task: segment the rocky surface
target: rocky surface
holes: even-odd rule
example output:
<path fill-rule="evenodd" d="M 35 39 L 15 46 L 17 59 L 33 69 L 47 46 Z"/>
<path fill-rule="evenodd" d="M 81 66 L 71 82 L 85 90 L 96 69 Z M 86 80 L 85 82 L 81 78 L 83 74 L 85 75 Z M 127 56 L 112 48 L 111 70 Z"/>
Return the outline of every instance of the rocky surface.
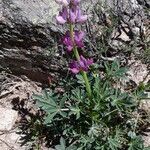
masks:
<path fill-rule="evenodd" d="M 0 22 L 0 27 L 1 31 L 0 38 L 0 69 L 3 70 L 4 69 L 18 75 L 25 75 L 34 80 L 42 82 L 47 83 L 47 79 L 51 74 L 52 72 L 56 72 L 63 73 L 63 67 L 62 66 L 63 62 L 59 61 L 57 57 L 53 54 L 58 52 L 57 45 L 55 40 L 59 38 L 61 31 L 57 26 L 56 28 L 55 20 L 53 16 L 58 13 L 58 6 L 54 0 L 19 0 L 1 0 L 0 11 L 1 11 Z M 120 24 L 114 31 L 110 39 L 109 45 L 115 49 L 119 49 L 125 43 L 129 43 L 133 40 L 138 39 L 143 33 L 144 28 L 143 25 L 145 17 L 143 7 L 149 7 L 149 2 L 146 1 L 142 2 L 139 0 L 103 0 L 102 3 L 103 11 L 106 16 L 105 11 L 108 9 L 104 9 L 106 6 L 110 8 L 115 12 L 117 16 L 121 17 L 122 22 Z M 94 6 L 98 1 L 92 0 L 83 1 L 83 6 L 84 10 L 87 10 L 90 20 L 91 11 Z M 100 18 L 101 12 L 97 15 L 99 16 L 98 21 Z M 56 57 L 57 61 L 54 61 Z"/>
<path fill-rule="evenodd" d="M 27 150 L 27 147 L 24 146 L 20 147 L 20 142 L 19 144 L 20 140 L 20 135 L 15 133 L 17 132 L 15 131 L 16 130 L 12 131 L 9 133 L 7 133 L 0 135 L 0 147 L 4 150 L 21 150 L 19 149 L 23 150 Z"/>
<path fill-rule="evenodd" d="M 7 108 L 4 108 L 0 106 L 0 113 L 1 111 L 0 116 L 0 131 L 8 131 L 12 129 L 18 116 L 17 111 L 11 110 Z"/>
<path fill-rule="evenodd" d="M 126 46 L 132 45 L 136 43 L 140 43 L 141 44 L 143 40 L 142 37 L 144 36 L 145 32 L 145 25 L 148 20 L 147 13 L 146 15 L 145 10 L 147 7 L 148 10 L 149 6 L 149 5 L 145 8 L 145 5 L 140 3 L 136 0 L 103 0 L 101 3 L 101 9 L 99 9 L 99 14 L 97 14 L 99 19 L 97 21 L 101 26 L 102 22 L 106 24 L 104 25 L 111 27 L 111 25 L 114 25 L 113 28 L 112 33 L 109 35 L 108 36 L 109 42 L 109 46 L 113 49 L 118 50 L 122 50 L 128 47 Z M 111 13 L 109 12 L 112 12 L 116 18 L 116 21 L 114 17 L 113 20 L 110 16 Z M 114 20 L 114 24 L 113 23 Z"/>
<path fill-rule="evenodd" d="M 133 60 L 128 60 L 129 64 L 129 69 L 127 73 L 128 74 L 128 78 L 133 81 L 138 85 L 143 82 L 144 84 L 145 82 L 145 84 L 149 82 L 150 78 L 150 74 L 149 74 L 147 65 L 142 63 L 140 60 L 137 60 L 133 59 L 134 57 L 131 59 Z"/>
<path fill-rule="evenodd" d="M 28 145 L 20 145 L 24 142 L 23 138 L 25 135 L 23 130 L 19 129 L 19 123 L 24 116 L 28 116 L 28 109 L 32 110 L 33 113 L 33 101 L 29 101 L 31 100 L 31 94 L 41 92 L 41 88 L 36 84 L 28 79 L 27 81 L 27 78 L 23 80 L 24 79 L 19 78 L 16 76 L 10 75 L 12 74 L 1 73 L 0 76 L 0 125 L 0 149 L 7 150 L 11 150 L 9 149 L 16 150 L 26 150 L 30 149 Z"/>
<path fill-rule="evenodd" d="M 37 149 L 33 146 L 37 146 L 38 141 L 36 136 L 34 135 L 33 131 L 37 131 L 31 127 L 36 125 L 36 120 L 38 117 L 38 109 L 33 101 L 31 97 L 34 94 L 41 93 L 41 87 L 39 83 L 36 83 L 32 81 L 27 78 L 20 78 L 11 74 L 4 73 L 0 73 L 0 86 L 0 98 L 0 149 L 7 150 L 22 150 Z M 40 146 L 40 150 L 54 150 L 45 146 L 45 142 L 43 142 Z M 40 140 L 42 140 L 41 137 Z"/>
<path fill-rule="evenodd" d="M 0 39 L 0 66 L 3 70 L 3 68 L 8 68 L 15 74 L 24 74 L 31 78 L 35 80 L 43 81 L 49 75 L 48 71 L 49 67 L 52 63 L 50 56 L 49 58 L 52 49 L 55 45 L 54 44 L 55 39 L 59 33 L 53 21 L 52 21 L 58 7 L 54 1 L 44 0 L 35 0 L 37 1 L 31 0 L 2 0 L 0 7 L 1 12 L 0 25 L 1 32 Z M 38 73 L 38 77 L 36 76 Z"/>

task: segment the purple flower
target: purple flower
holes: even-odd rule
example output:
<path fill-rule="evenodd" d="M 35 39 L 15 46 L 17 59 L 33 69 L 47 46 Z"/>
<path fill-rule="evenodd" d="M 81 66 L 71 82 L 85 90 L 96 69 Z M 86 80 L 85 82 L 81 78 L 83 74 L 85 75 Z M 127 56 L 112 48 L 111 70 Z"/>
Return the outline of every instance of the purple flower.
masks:
<path fill-rule="evenodd" d="M 77 7 L 72 7 L 74 8 L 70 9 L 69 14 L 69 21 L 72 23 L 84 23 L 87 19 L 87 15 L 82 15 L 81 10 Z"/>
<path fill-rule="evenodd" d="M 74 38 L 75 44 L 80 48 L 84 47 L 83 39 L 85 35 L 86 34 L 82 31 L 75 31 Z"/>
<path fill-rule="evenodd" d="M 56 19 L 59 24 L 63 24 L 67 22 L 68 15 L 68 11 L 66 7 L 63 7 L 62 11 L 59 12 L 59 15 L 56 16 Z"/>
<path fill-rule="evenodd" d="M 79 8 L 77 11 L 77 21 L 76 19 L 77 23 L 84 23 L 87 19 L 87 15 L 82 15 L 81 10 Z"/>
<path fill-rule="evenodd" d="M 69 52 L 72 51 L 73 47 L 73 43 L 70 37 L 70 35 L 69 31 L 67 31 L 63 39 L 62 40 L 63 44 L 67 47 L 67 49 Z"/>
<path fill-rule="evenodd" d="M 89 66 L 93 64 L 93 59 L 92 58 L 90 59 L 85 59 L 81 54 L 80 59 L 79 61 L 74 61 L 71 63 L 70 64 L 70 69 L 72 73 L 76 74 L 81 71 L 88 71 L 89 67 Z"/>
<path fill-rule="evenodd" d="M 87 15 L 82 15 L 81 11 L 79 7 L 76 5 L 78 4 L 80 0 L 74 0 L 70 2 L 70 0 L 56 0 L 56 2 L 64 5 L 62 11 L 59 12 L 59 15 L 56 16 L 56 19 L 59 24 L 65 24 L 66 22 L 71 23 L 84 23 L 87 19 Z M 72 2 L 74 4 L 70 7 L 72 8 L 65 7 L 70 3 Z"/>
<path fill-rule="evenodd" d="M 74 41 L 71 40 L 73 39 L 71 39 L 69 31 L 67 31 L 63 39 L 62 40 L 63 44 L 67 47 L 67 49 L 69 52 L 72 51 L 74 46 L 76 46 L 80 48 L 83 48 L 84 46 L 83 40 L 84 36 L 85 35 L 83 31 L 75 31 L 74 34 Z"/>

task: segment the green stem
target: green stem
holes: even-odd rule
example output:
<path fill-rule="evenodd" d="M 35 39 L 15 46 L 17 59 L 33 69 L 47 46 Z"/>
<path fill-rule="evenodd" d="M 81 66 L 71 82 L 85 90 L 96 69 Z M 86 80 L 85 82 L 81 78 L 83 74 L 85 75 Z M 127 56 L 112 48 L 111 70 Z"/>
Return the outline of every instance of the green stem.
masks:
<path fill-rule="evenodd" d="M 80 58 L 76 45 L 74 43 L 74 25 L 72 24 L 70 24 L 70 36 L 74 46 L 73 49 L 74 54 L 77 60 L 78 60 L 79 62 Z"/>
<path fill-rule="evenodd" d="M 78 62 L 79 60 L 80 62 L 80 58 L 79 53 L 75 44 L 74 43 L 74 28 L 73 24 L 70 24 L 70 36 L 72 41 L 74 45 L 73 50 L 75 56 Z M 91 98 L 91 93 L 92 95 L 91 88 L 87 75 L 88 74 L 84 71 L 81 71 L 81 74 L 84 80 L 86 88 L 87 94 L 88 92 L 88 97 Z"/>
<path fill-rule="evenodd" d="M 81 73 L 83 77 L 86 87 L 87 93 L 88 93 L 88 97 L 91 98 L 91 93 L 92 95 L 91 91 L 91 87 L 88 79 L 87 74 L 85 71 L 81 71 Z"/>

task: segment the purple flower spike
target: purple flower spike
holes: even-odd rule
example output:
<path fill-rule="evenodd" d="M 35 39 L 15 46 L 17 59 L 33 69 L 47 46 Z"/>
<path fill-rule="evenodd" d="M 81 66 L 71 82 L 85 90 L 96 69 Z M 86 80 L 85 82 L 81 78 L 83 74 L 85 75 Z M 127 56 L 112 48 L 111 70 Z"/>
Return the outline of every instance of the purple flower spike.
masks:
<path fill-rule="evenodd" d="M 82 31 L 75 31 L 74 39 L 77 46 L 80 48 L 84 47 L 83 39 L 85 35 L 86 34 Z"/>
<path fill-rule="evenodd" d="M 73 61 L 70 65 L 70 69 L 72 73 L 76 74 L 81 71 L 86 71 L 87 72 L 89 68 L 89 66 L 93 64 L 93 59 L 92 58 L 90 59 L 85 59 L 81 54 L 80 59 L 79 61 Z"/>
<path fill-rule="evenodd" d="M 69 31 L 67 31 L 63 39 L 62 38 L 62 43 L 67 47 L 67 51 L 69 52 L 73 50 L 74 45 L 80 48 L 83 48 L 84 46 L 83 40 L 84 36 L 85 35 L 83 31 L 75 31 L 74 34 L 74 44 L 73 41 L 71 39 Z"/>
<path fill-rule="evenodd" d="M 69 68 L 70 66 L 70 71 L 75 74 L 79 73 L 80 69 L 79 70 L 79 66 L 77 62 L 78 61 L 74 61 L 70 63 Z"/>
<path fill-rule="evenodd" d="M 70 16 L 68 17 L 70 17 L 69 20 L 71 23 L 75 23 L 76 21 L 77 16 L 76 18 L 76 13 L 72 8 L 69 13 Z"/>
<path fill-rule="evenodd" d="M 68 30 L 66 33 L 66 34 L 62 40 L 63 44 L 67 47 L 68 52 L 72 51 L 73 47 L 73 43 L 70 37 L 70 34 Z"/>
<path fill-rule="evenodd" d="M 69 14 L 69 18 L 70 16 L 69 21 L 72 23 L 84 23 L 87 19 L 87 15 L 82 15 L 81 10 L 77 7 L 72 7 L 74 8 L 70 9 Z"/>
<path fill-rule="evenodd" d="M 83 71 L 88 71 L 89 66 L 92 64 L 93 64 L 93 59 L 91 58 L 92 59 L 88 59 L 84 58 L 81 54 L 79 64 Z"/>
<path fill-rule="evenodd" d="M 81 10 L 79 8 L 77 11 L 77 22 L 80 23 L 84 23 L 87 19 L 88 18 L 87 15 L 83 15 L 81 14 Z"/>
<path fill-rule="evenodd" d="M 59 24 L 63 24 L 67 22 L 68 15 L 68 11 L 66 7 L 63 7 L 62 11 L 58 13 L 60 14 L 57 16 L 56 15 L 56 19 Z"/>
<path fill-rule="evenodd" d="M 68 6 L 70 2 L 70 0 L 54 0 L 57 1 L 55 2 L 64 6 Z"/>

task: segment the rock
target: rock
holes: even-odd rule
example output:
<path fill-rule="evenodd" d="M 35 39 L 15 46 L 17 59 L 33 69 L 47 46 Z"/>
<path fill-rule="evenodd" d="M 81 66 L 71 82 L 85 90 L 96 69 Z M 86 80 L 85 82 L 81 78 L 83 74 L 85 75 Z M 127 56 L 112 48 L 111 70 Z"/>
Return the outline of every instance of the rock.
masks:
<path fill-rule="evenodd" d="M 49 65 L 54 64 L 50 57 L 51 50 L 55 48 L 55 40 L 60 33 L 56 27 L 54 22 L 53 17 L 56 13 L 58 7 L 55 1 L 44 0 L 6 0 L 2 0 L 0 7 L 2 13 L 0 21 L 1 34 L 0 35 L 0 68 L 8 68 L 13 72 L 11 73 L 21 75 L 23 74 L 34 80 L 40 81 L 42 82 L 47 81 L 47 77 L 50 76 L 49 73 L 50 69 L 53 70 L 53 68 Z"/>
<path fill-rule="evenodd" d="M 139 4 L 137 0 L 101 0 L 103 1 L 99 1 L 96 7 L 97 8 L 99 8 L 97 14 L 97 15 L 99 19 L 98 24 L 106 25 L 106 26 L 110 27 L 110 31 L 112 28 L 112 34 L 107 35 L 108 43 L 108 44 L 112 49 L 117 50 L 122 50 L 127 49 L 127 46 L 134 45 L 134 43 L 139 43 L 142 41 L 141 37 L 143 37 L 145 27 L 144 26 L 144 21 L 147 20 L 147 13 L 145 13 L 145 10 L 142 5 Z M 114 17 L 112 19 L 112 13 Z M 102 31 L 103 31 L 106 29 L 104 28 Z"/>
<path fill-rule="evenodd" d="M 0 131 L 8 131 L 12 129 L 15 124 L 15 122 L 17 119 L 18 115 L 17 111 L 12 110 L 10 109 L 4 108 L 0 106 L 0 113 L 1 111 L 0 116 Z"/>
<path fill-rule="evenodd" d="M 0 148 L 3 150 L 10 150 L 8 149 L 17 150 L 25 150 L 30 149 L 26 146 L 21 146 L 21 140 L 20 142 L 21 136 L 22 135 L 17 134 L 15 130 L 13 131 L 12 131 L 9 133 L 7 133 L 0 135 Z"/>
<path fill-rule="evenodd" d="M 6 108 L 12 109 L 12 107 L 17 106 L 21 103 L 23 104 L 21 106 L 27 102 L 24 101 L 28 100 L 28 105 L 32 106 L 32 101 L 30 101 L 31 97 L 32 97 L 33 93 L 36 94 L 40 93 L 42 89 L 41 88 L 39 84 L 34 82 L 30 80 L 26 77 L 25 79 L 17 77 L 17 76 L 12 75 L 5 73 L 1 73 L 0 76 L 0 105 L 4 106 L 2 107 L 8 107 Z"/>
<path fill-rule="evenodd" d="M 2 13 L 3 11 L 0 23 L 2 31 L 2 33 L 0 37 L 0 40 L 2 45 L 7 47 L 12 46 L 23 47 L 27 48 L 31 46 L 40 46 L 44 47 L 49 46 L 53 43 L 54 39 L 54 34 L 55 34 L 54 30 L 57 30 L 55 26 L 52 22 L 52 19 L 55 13 L 56 13 L 57 7 L 56 3 L 53 0 L 50 4 L 49 0 L 43 0 L 45 1 L 39 0 L 35 0 L 37 1 L 31 0 L 19 0 L 21 1 L 15 0 L 2 0 L 1 10 L 2 8 Z"/>
<path fill-rule="evenodd" d="M 124 47 L 126 48 L 127 45 L 131 43 L 131 41 L 134 41 L 134 43 L 142 40 L 140 39 L 143 34 L 144 30 L 143 20 L 146 18 L 143 7 L 138 4 L 137 0 L 114 0 L 112 1 L 108 0 L 107 3 L 107 4 L 115 13 L 119 19 L 117 30 L 115 28 L 111 36 L 110 46 L 114 48 L 114 49 L 118 49 L 121 50 L 123 46 Z M 119 36 L 114 36 L 114 35 L 118 35 Z"/>
<path fill-rule="evenodd" d="M 146 85 L 150 79 L 150 75 L 149 74 L 148 76 L 149 72 L 147 68 L 147 65 L 142 63 L 140 60 L 136 60 L 132 59 L 133 60 L 128 60 L 129 65 L 130 67 L 127 73 L 129 78 L 130 79 L 136 83 L 138 85 L 142 82 L 144 82 Z"/>
<path fill-rule="evenodd" d="M 139 4 L 140 5 L 144 6 L 148 8 L 150 8 L 150 1 L 148 0 L 137 0 L 137 1 Z"/>
<path fill-rule="evenodd" d="M 54 18 L 54 15 L 58 14 L 59 7 L 54 0 L 50 1 L 51 0 L 1 0 L 0 11 L 2 12 L 0 18 L 0 27 L 1 31 L 0 38 L 0 70 L 4 70 L 9 71 L 16 75 L 25 75 L 34 81 L 38 81 L 44 83 L 48 83 L 48 78 L 52 76 L 52 73 L 65 74 L 64 70 L 67 69 L 64 61 L 62 61 L 61 57 L 63 53 L 63 49 L 59 46 L 59 51 L 57 42 L 60 38 L 63 29 L 56 26 L 56 22 Z M 122 20 L 121 24 L 125 24 L 130 32 L 123 32 L 120 37 L 122 41 L 113 37 L 113 39 L 110 43 L 110 46 L 116 48 L 121 48 L 120 47 L 124 41 L 130 43 L 130 41 L 140 36 L 142 31 L 144 14 L 143 7 L 135 0 L 102 0 L 102 6 L 106 5 L 108 7 L 112 9 Z M 87 0 L 81 1 L 84 10 L 86 10 L 89 15 L 89 18 L 91 18 L 91 11 L 96 3 L 100 1 L 97 0 Z M 118 30 L 123 31 L 121 26 L 120 26 Z M 108 10 L 103 8 L 104 12 Z M 105 16 L 107 21 L 107 14 L 103 16 Z M 116 46 L 117 43 L 119 46 Z"/>
<path fill-rule="evenodd" d="M 150 147 L 150 133 L 149 132 L 145 134 L 147 134 L 147 136 L 144 136 L 142 137 L 144 141 L 144 146 L 146 147 Z M 150 129 L 149 128 L 149 130 L 150 130 Z"/>

